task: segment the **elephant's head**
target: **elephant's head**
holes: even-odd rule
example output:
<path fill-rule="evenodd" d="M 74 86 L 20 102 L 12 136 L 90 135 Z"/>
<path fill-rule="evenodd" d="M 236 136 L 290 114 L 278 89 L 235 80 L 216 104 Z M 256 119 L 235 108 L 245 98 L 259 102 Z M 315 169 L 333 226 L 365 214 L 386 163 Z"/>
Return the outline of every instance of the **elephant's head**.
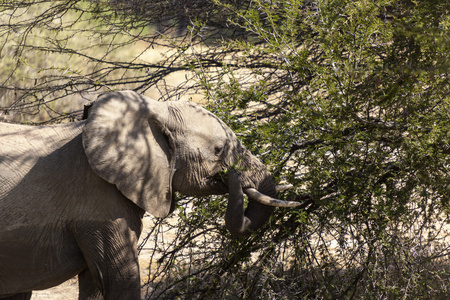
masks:
<path fill-rule="evenodd" d="M 265 196 L 275 197 L 276 189 L 273 179 L 263 164 L 241 144 L 231 129 L 215 116 L 199 106 L 189 102 L 159 102 L 131 91 L 102 94 L 90 110 L 83 133 L 83 143 L 86 155 L 91 166 L 95 173 L 110 183 L 115 184 L 122 193 L 140 207 L 157 217 L 166 217 L 173 208 L 173 191 L 195 196 L 230 193 L 226 216 L 226 225 L 233 235 L 246 235 L 250 230 L 259 229 L 268 219 L 274 207 L 266 205 L 277 200 Z M 243 191 L 248 193 L 250 201 L 245 213 L 243 206 Z M 263 198 L 267 200 L 265 204 L 255 201 Z"/>

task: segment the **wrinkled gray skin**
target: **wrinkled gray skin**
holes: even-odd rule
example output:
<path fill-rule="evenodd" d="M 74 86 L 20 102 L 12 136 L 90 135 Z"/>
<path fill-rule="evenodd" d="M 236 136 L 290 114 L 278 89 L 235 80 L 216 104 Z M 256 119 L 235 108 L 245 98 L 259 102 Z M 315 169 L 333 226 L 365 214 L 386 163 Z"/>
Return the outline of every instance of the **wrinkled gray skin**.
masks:
<path fill-rule="evenodd" d="M 244 213 L 242 187 L 252 187 L 269 196 L 275 196 L 275 187 L 272 178 L 262 163 L 240 144 L 234 133 L 215 116 L 195 104 L 184 102 L 158 102 L 130 91 L 103 94 L 94 104 L 87 120 L 61 125 L 35 127 L 0 123 L 0 298 L 17 299 L 29 299 L 32 290 L 46 289 L 61 283 L 79 273 L 79 299 L 140 299 L 140 286 L 138 260 L 136 248 L 142 225 L 141 220 L 145 210 L 157 217 L 166 217 L 174 208 L 173 191 L 196 196 L 230 193 L 225 219 L 227 228 L 234 236 L 242 236 L 260 227 L 268 220 L 273 209 L 251 200 Z M 226 175 L 217 173 L 235 167 Z"/>

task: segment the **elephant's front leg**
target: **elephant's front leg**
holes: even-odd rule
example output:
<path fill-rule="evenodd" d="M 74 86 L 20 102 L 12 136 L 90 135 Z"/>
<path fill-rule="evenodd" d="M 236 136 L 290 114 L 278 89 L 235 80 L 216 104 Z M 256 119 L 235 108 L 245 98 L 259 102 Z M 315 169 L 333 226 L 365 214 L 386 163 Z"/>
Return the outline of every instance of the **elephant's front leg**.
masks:
<path fill-rule="evenodd" d="M 79 291 L 79 295 L 78 299 L 81 300 L 102 300 L 104 299 L 101 291 L 93 279 L 91 274 L 89 270 L 87 269 L 78 275 Z"/>
<path fill-rule="evenodd" d="M 125 299 L 136 300 L 140 299 L 140 278 L 137 252 L 136 245 L 138 236 L 125 225 L 119 221 L 115 221 L 114 223 L 104 227 L 84 226 L 77 228 L 75 233 L 78 244 L 82 252 L 87 264 L 87 270 L 83 271 L 79 276 L 80 284 L 79 300 L 83 300 L 104 299 L 108 300 Z"/>

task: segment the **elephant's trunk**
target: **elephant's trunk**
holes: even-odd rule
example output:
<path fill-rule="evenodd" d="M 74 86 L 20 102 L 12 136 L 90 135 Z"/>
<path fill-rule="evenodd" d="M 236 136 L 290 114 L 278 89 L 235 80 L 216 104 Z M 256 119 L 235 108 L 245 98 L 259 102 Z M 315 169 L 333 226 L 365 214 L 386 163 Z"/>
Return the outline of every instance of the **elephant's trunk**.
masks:
<path fill-rule="evenodd" d="M 254 200 L 249 195 L 249 203 L 247 208 L 244 213 L 244 202 L 242 186 L 236 171 L 233 169 L 229 171 L 228 175 L 229 197 L 225 219 L 226 226 L 232 235 L 237 236 L 244 236 L 261 227 L 267 222 L 275 207 L 262 204 Z M 256 188 L 259 192 L 272 198 L 276 196 L 276 188 L 271 175 L 266 172 Z"/>

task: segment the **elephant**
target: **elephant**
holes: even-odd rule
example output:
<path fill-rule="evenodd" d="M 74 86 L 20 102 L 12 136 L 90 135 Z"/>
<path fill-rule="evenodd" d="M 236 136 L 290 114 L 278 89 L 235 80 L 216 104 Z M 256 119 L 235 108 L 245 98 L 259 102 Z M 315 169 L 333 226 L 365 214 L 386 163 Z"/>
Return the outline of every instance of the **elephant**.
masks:
<path fill-rule="evenodd" d="M 79 299 L 140 299 L 140 284 L 137 245 L 142 226 L 142 219 L 145 211 L 158 218 L 164 218 L 175 209 L 175 192 L 190 196 L 229 194 L 225 216 L 225 226 L 233 236 L 245 236 L 263 226 L 269 218 L 275 206 L 296 206 L 297 202 L 275 199 L 277 187 L 272 176 L 264 165 L 242 145 L 232 130 L 213 114 L 196 104 L 182 101 L 157 101 L 132 91 L 120 91 L 100 94 L 89 110 L 87 119 L 64 124 L 36 126 L 0 123 L 0 299 L 30 299 L 31 291 L 50 288 L 78 275 Z M 248 205 L 244 210 L 244 192 L 249 195 Z"/>

